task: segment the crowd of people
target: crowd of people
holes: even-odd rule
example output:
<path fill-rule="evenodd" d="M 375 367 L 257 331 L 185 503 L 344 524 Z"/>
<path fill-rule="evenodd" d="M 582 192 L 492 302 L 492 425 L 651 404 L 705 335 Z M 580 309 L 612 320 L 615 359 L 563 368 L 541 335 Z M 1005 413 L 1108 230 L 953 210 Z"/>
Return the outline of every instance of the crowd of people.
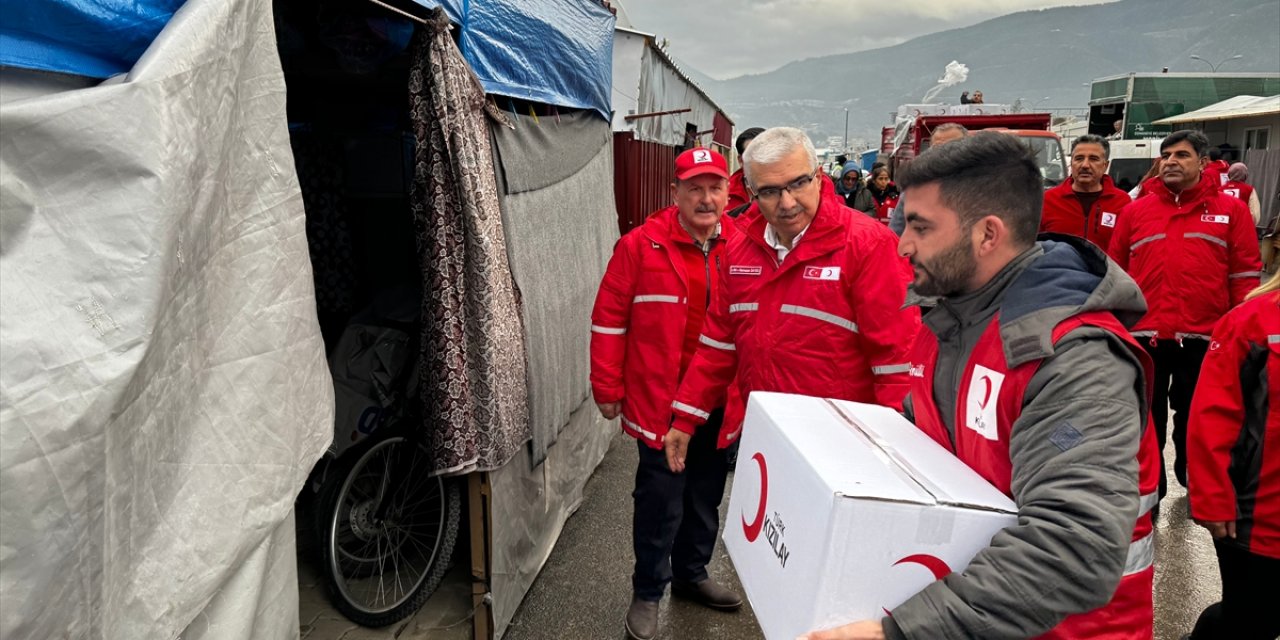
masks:
<path fill-rule="evenodd" d="M 865 179 L 851 162 L 833 180 L 822 171 L 808 136 L 793 128 L 749 129 L 736 141 L 743 169 L 730 175 L 727 159 L 711 149 L 690 149 L 677 157 L 671 204 L 620 239 L 600 287 L 592 316 L 591 381 L 599 411 L 636 439 L 639 458 L 634 492 L 632 601 L 623 624 L 630 638 L 648 640 L 658 633 L 658 605 L 669 584 L 673 594 L 719 610 L 737 610 L 743 599 L 708 575 L 732 448 L 742 433 L 745 402 L 753 390 L 792 393 L 891 406 L 1017 503 L 1019 522 L 998 533 L 964 571 L 945 576 L 880 618 L 809 633 L 809 640 L 877 638 L 1152 638 L 1155 521 L 1170 476 L 1189 489 L 1191 515 L 1213 537 L 1223 584 L 1222 601 L 1201 614 L 1191 638 L 1276 638 L 1280 617 L 1267 610 L 1268 579 L 1280 566 L 1280 394 L 1267 383 L 1280 369 L 1280 276 L 1261 284 L 1259 248 L 1242 175 L 1234 167 L 1210 165 L 1208 140 L 1196 131 L 1178 131 L 1163 139 L 1158 168 L 1135 199 L 1115 187 L 1107 175 L 1109 142 L 1093 134 L 1071 141 L 1071 177 L 1047 192 L 1031 151 L 1012 136 L 949 125 L 934 132 L 932 146 L 891 178 L 887 167 L 875 167 Z M 981 376 L 999 382 L 989 401 L 974 405 L 966 389 Z M 1165 470 L 1161 453 L 1168 438 L 1174 441 L 1174 468 Z"/>

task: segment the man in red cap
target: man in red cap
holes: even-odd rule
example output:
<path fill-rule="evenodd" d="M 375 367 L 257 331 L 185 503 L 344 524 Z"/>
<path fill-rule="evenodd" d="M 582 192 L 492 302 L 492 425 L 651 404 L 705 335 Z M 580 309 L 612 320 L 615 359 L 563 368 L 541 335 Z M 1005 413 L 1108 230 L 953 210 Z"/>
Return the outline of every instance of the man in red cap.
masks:
<path fill-rule="evenodd" d="M 678 156 L 672 194 L 675 204 L 650 215 L 644 224 L 620 238 L 604 275 L 592 313 L 591 378 L 593 397 L 606 419 L 620 417 L 622 430 L 638 440 L 639 461 L 634 489 L 633 544 L 634 553 L 633 598 L 625 623 L 630 638 L 647 640 L 657 635 L 658 604 L 670 582 L 674 593 L 715 609 L 731 611 L 741 607 L 741 597 L 710 579 L 705 568 L 711 558 L 719 525 L 718 507 L 722 499 L 728 468 L 726 449 L 737 437 L 742 416 L 724 418 L 725 394 L 716 399 L 709 426 L 690 441 L 686 473 L 676 474 L 668 468 L 663 449 L 676 390 L 696 351 L 707 310 L 719 296 L 720 263 L 725 244 L 734 233 L 732 220 L 722 219 L 729 193 L 727 162 L 718 152 L 696 147 Z"/>

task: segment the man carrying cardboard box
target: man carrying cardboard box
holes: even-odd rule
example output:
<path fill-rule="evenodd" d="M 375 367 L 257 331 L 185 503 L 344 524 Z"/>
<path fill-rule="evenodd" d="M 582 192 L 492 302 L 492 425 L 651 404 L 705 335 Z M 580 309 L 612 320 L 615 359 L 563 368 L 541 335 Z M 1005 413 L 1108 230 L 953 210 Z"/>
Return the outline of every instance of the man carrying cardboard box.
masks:
<path fill-rule="evenodd" d="M 1159 462 L 1153 430 L 1147 428 L 1152 364 L 1125 328 L 1146 310 L 1137 285 L 1093 245 L 1064 235 L 1036 242 L 1042 201 L 1040 175 L 1030 151 L 1010 135 L 981 133 L 924 154 L 908 165 L 900 182 L 907 191 L 907 227 L 899 246 L 915 267 L 913 290 L 923 296 L 940 296 L 939 305 L 927 314 L 912 356 L 911 389 L 904 409 L 918 427 L 1017 502 L 1018 524 L 999 531 L 963 572 L 949 574 L 893 609 L 889 617 L 807 634 L 807 640 L 976 638 L 1149 639 L 1153 636 L 1152 588 L 1154 551 L 1150 510 L 1157 498 Z"/>

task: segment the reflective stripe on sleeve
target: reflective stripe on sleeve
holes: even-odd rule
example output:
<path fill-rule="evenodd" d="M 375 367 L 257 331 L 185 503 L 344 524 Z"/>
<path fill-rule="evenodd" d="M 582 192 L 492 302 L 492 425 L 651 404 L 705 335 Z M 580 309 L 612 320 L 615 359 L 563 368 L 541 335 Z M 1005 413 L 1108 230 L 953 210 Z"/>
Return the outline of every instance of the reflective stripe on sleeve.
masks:
<path fill-rule="evenodd" d="M 651 440 L 660 440 L 659 436 L 655 433 L 645 429 L 639 425 L 626 418 L 625 416 L 621 416 L 622 422 L 631 429 Z"/>
<path fill-rule="evenodd" d="M 758 311 L 758 303 L 737 303 L 730 305 L 729 309 L 730 313 L 735 313 L 751 311 Z"/>
<path fill-rule="evenodd" d="M 1185 233 L 1183 238 L 1193 238 L 1206 240 L 1219 245 L 1225 248 L 1228 247 L 1227 241 L 1209 234 L 1192 232 L 1194 233 Z"/>
<path fill-rule="evenodd" d="M 1243 278 L 1262 277 L 1263 273 L 1260 271 L 1250 271 L 1246 272 L 1240 272 L 1231 274 L 1227 277 L 1230 279 L 1238 279 Z"/>
<path fill-rule="evenodd" d="M 903 373 L 907 373 L 910 369 L 910 364 L 898 364 L 894 365 L 874 366 L 871 368 L 874 375 L 887 375 Z"/>
<path fill-rule="evenodd" d="M 1123 576 L 1142 572 L 1153 565 L 1155 551 L 1154 534 L 1150 533 L 1144 537 L 1130 543 Z"/>
<path fill-rule="evenodd" d="M 682 300 L 677 296 L 667 295 L 638 295 L 633 298 L 633 303 L 646 303 L 650 302 L 669 303 L 678 303 Z"/>
<path fill-rule="evenodd" d="M 672 408 L 696 416 L 705 420 L 709 419 L 710 413 L 686 404 L 675 400 L 672 404 Z"/>
<path fill-rule="evenodd" d="M 1280 334 L 1273 334 L 1268 336 L 1268 344 L 1280 344 Z"/>
<path fill-rule="evenodd" d="M 730 351 L 736 351 L 736 347 L 733 343 L 728 343 L 715 340 L 705 335 L 699 335 L 699 342 L 701 343 L 721 350 Z"/>
<path fill-rule="evenodd" d="M 1158 492 L 1141 495 L 1140 498 L 1140 503 L 1139 516 L 1140 516 L 1152 510 L 1158 503 L 1160 499 Z"/>
<path fill-rule="evenodd" d="M 854 322 L 833 314 L 819 310 L 795 305 L 782 305 L 781 312 L 808 317 L 830 323 L 855 333 L 859 332 L 857 326 Z"/>
<path fill-rule="evenodd" d="M 1134 251 L 1139 247 L 1145 244 L 1158 240 L 1164 239 L 1167 237 L 1165 233 L 1158 233 L 1139 240 L 1131 244 L 1130 251 Z"/>
<path fill-rule="evenodd" d="M 628 330 L 624 327 L 619 328 L 615 327 L 607 327 L 592 324 L 591 327 L 591 332 L 609 335 L 625 335 Z"/>

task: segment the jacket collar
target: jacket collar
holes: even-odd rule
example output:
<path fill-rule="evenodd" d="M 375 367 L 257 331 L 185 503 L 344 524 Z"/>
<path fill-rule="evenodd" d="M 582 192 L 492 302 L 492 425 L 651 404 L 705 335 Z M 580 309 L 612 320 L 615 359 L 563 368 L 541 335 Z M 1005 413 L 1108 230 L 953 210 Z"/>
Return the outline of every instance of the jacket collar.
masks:
<path fill-rule="evenodd" d="M 830 252 L 838 247 L 843 240 L 843 232 L 848 223 L 848 210 L 843 203 L 843 198 L 823 190 L 817 213 L 806 230 L 802 242 L 796 245 L 786 261 L 788 265 L 805 261 Z M 748 225 L 743 232 L 747 235 L 748 241 L 753 243 L 761 250 L 775 257 L 777 252 L 765 242 L 764 235 L 765 229 L 768 223 L 764 216 L 758 213 L 748 221 Z"/>
<path fill-rule="evenodd" d="M 651 242 L 665 246 L 672 246 L 681 241 L 692 244 L 692 238 L 683 228 L 678 219 L 678 207 L 674 205 L 654 212 L 647 218 L 642 226 L 642 232 Z M 722 215 L 719 225 L 718 241 L 727 241 L 736 234 L 737 230 L 732 219 Z"/>
<path fill-rule="evenodd" d="M 1205 178 L 1202 174 L 1199 180 L 1190 188 L 1176 194 L 1170 190 L 1163 181 L 1157 178 L 1152 186 L 1154 194 L 1165 202 L 1180 207 L 1188 207 L 1206 199 L 1217 193 L 1217 188 L 1213 185 L 1211 180 Z"/>
<path fill-rule="evenodd" d="M 1070 176 L 1057 186 L 1050 190 L 1057 195 L 1066 196 L 1072 196 L 1074 193 L 1074 177 Z M 1109 175 L 1102 176 L 1102 185 L 1101 196 L 1105 196 L 1114 191 L 1120 191 L 1115 185 L 1112 179 Z"/>

